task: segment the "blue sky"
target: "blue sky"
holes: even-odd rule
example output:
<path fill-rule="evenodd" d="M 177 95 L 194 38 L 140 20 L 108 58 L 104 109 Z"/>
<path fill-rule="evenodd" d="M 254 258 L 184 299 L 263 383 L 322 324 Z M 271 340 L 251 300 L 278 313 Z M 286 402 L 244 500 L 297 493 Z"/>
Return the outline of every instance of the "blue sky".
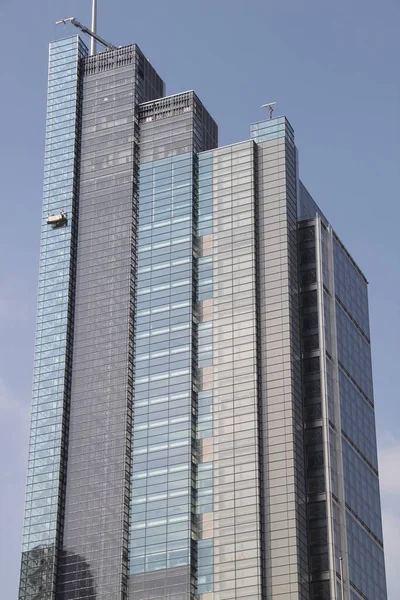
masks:
<path fill-rule="evenodd" d="M 99 33 L 117 45 L 137 42 L 166 82 L 168 94 L 194 88 L 219 125 L 221 145 L 249 138 L 249 124 L 264 117 L 259 105 L 267 101 L 278 100 L 277 113 L 286 115 L 294 128 L 300 153 L 301 177 L 369 279 L 377 421 L 378 428 L 389 600 L 400 598 L 400 583 L 396 571 L 400 549 L 400 407 L 398 396 L 400 285 L 399 269 L 400 247 L 399 225 L 400 87 L 398 74 L 400 10 L 399 0 L 336 0 L 332 2 L 317 0 L 248 0 L 244 3 L 233 0 L 153 0 L 149 2 L 99 0 Z M 5 600 L 16 598 L 24 495 L 33 356 L 43 162 L 48 41 L 74 33 L 72 28 L 55 27 L 56 20 L 74 15 L 84 23 L 90 24 L 90 0 L 42 0 L 38 2 L 0 0 L 0 17 L 2 24 L 2 87 L 0 121 L 1 200 L 0 237 L 0 575 Z"/>

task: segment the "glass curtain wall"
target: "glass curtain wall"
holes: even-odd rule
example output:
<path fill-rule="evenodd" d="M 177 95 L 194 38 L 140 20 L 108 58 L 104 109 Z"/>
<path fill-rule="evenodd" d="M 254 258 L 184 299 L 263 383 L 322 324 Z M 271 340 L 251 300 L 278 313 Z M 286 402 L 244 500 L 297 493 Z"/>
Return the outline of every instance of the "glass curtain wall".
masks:
<path fill-rule="evenodd" d="M 332 262 L 334 266 L 334 288 L 336 304 L 336 330 L 339 372 L 340 411 L 342 436 L 344 493 L 346 513 L 349 576 L 351 593 L 354 598 L 368 598 L 368 600 L 387 600 L 378 473 L 370 340 L 369 333 L 368 286 L 365 278 L 336 235 L 332 232 Z"/>
<path fill-rule="evenodd" d="M 193 321 L 193 302 L 196 292 L 194 273 L 193 242 L 194 213 L 193 184 L 196 168 L 196 159 L 191 152 L 182 155 L 142 164 L 140 168 L 138 273 L 137 317 L 136 321 L 135 402 L 133 457 L 131 549 L 131 574 L 137 574 L 172 569 L 171 578 L 177 567 L 190 565 L 192 540 L 195 536 L 194 520 L 195 502 L 195 459 L 193 455 L 195 432 L 193 405 L 192 377 L 196 359 L 196 350 L 194 346 L 195 328 Z"/>
<path fill-rule="evenodd" d="M 76 228 L 76 199 L 79 139 L 77 131 L 81 104 L 79 77 L 79 60 L 87 54 L 87 49 L 77 36 L 50 44 L 46 134 L 43 209 L 42 216 L 38 303 L 30 442 L 19 600 L 32 600 L 39 596 L 50 600 L 54 598 L 57 563 L 57 549 L 62 532 L 66 458 L 66 434 L 69 406 L 71 355 L 71 324 L 73 308 Z M 57 225 L 48 224 L 47 217 L 62 214 L 66 217 Z"/>

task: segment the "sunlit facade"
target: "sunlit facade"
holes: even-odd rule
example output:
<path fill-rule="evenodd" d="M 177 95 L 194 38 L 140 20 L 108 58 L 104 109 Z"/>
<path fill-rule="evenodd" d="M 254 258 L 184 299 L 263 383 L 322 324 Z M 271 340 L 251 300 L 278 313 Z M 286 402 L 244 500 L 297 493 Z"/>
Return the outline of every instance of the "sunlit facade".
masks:
<path fill-rule="evenodd" d="M 165 96 L 164 84 L 137 46 L 128 46 L 91 56 L 78 36 L 50 44 L 44 195 L 32 423 L 19 600 L 386 600 L 371 363 L 366 279 L 301 182 L 293 129 L 285 116 L 251 125 L 250 140 L 219 148 L 217 126 L 194 92 Z"/>

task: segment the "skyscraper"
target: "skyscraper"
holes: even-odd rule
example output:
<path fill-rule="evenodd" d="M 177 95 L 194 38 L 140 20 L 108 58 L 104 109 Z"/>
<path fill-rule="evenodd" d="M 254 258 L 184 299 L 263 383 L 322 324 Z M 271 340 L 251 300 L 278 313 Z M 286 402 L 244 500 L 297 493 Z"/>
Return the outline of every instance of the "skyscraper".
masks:
<path fill-rule="evenodd" d="M 248 141 L 218 148 L 217 126 L 193 91 L 166 97 L 163 82 L 136 45 L 108 50 L 92 56 L 78 36 L 50 44 L 44 191 L 32 419 L 19 600 L 344 600 L 374 600 L 386 600 L 372 380 L 366 279 L 300 180 L 293 128 L 284 116 L 254 124 Z"/>

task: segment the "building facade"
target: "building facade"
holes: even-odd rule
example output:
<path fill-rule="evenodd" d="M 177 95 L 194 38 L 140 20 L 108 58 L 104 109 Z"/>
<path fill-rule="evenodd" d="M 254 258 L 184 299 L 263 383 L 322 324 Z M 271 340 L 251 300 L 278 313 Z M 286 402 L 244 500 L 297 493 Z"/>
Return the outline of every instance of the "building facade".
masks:
<path fill-rule="evenodd" d="M 166 97 L 163 82 L 135 44 L 91 56 L 78 36 L 50 44 L 44 190 L 32 418 L 19 600 L 386 600 L 368 314 L 367 281 L 300 180 L 294 131 L 283 116 L 252 125 L 250 140 L 219 148 L 216 124 L 193 91 Z"/>

